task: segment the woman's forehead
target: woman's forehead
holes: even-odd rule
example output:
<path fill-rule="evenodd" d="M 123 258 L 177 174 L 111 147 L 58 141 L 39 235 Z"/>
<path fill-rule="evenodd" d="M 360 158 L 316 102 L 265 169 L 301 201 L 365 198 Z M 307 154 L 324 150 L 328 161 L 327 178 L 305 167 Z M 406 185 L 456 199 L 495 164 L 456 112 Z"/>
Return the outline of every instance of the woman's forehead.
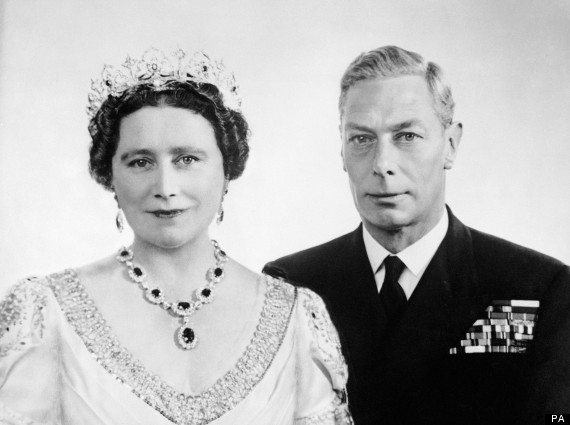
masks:
<path fill-rule="evenodd" d="M 214 129 L 208 120 L 201 115 L 186 109 L 167 106 L 163 107 L 144 107 L 123 118 L 120 124 L 118 149 L 125 150 L 138 148 L 143 149 L 167 151 L 174 149 L 207 149 L 209 145 L 213 148 L 217 146 Z"/>

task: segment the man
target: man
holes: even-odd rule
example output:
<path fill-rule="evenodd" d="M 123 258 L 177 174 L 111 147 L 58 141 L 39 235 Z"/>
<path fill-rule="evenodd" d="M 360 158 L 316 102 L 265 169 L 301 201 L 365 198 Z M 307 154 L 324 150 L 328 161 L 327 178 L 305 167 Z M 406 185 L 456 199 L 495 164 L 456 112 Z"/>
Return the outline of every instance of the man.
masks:
<path fill-rule="evenodd" d="M 323 297 L 340 335 L 349 368 L 348 398 L 356 424 L 475 423 L 543 423 L 545 413 L 570 413 L 570 269 L 555 259 L 464 226 L 445 205 L 445 174 L 454 164 L 461 138 L 462 124 L 453 120 L 454 100 L 439 67 L 418 55 L 390 45 L 362 54 L 348 68 L 341 81 L 340 108 L 343 165 L 362 224 L 354 231 L 329 242 L 266 264 L 265 271 L 311 288 Z"/>

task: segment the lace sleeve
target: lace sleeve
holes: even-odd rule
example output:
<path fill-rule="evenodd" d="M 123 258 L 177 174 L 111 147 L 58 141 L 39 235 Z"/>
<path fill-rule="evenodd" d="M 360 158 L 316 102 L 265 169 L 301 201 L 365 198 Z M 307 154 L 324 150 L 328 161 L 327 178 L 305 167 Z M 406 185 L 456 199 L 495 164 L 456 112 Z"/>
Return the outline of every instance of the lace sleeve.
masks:
<path fill-rule="evenodd" d="M 346 390 L 346 384 L 348 377 L 347 367 L 342 353 L 338 335 L 322 299 L 315 293 L 305 288 L 299 288 L 299 300 L 300 330 L 298 381 L 299 388 L 298 409 L 295 425 L 344 425 L 353 424 L 348 408 L 348 402 Z"/>
<path fill-rule="evenodd" d="M 21 281 L 12 288 L 6 297 L 0 304 L 0 358 L 4 357 L 14 350 L 23 350 L 27 348 L 39 339 L 43 338 L 44 318 L 44 313 L 46 302 L 45 287 L 40 283 L 40 279 L 36 278 L 28 278 Z"/>

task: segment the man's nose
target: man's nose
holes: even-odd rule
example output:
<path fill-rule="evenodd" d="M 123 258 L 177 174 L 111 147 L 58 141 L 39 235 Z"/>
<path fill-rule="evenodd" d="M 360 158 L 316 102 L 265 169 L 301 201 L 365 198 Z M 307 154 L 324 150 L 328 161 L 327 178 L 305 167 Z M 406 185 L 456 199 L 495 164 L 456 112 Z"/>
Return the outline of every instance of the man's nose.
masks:
<path fill-rule="evenodd" d="M 389 140 L 381 140 L 378 141 L 374 151 L 373 166 L 373 173 L 382 177 L 390 176 L 395 174 L 397 155 L 397 150 Z"/>
<path fill-rule="evenodd" d="M 178 193 L 179 188 L 175 171 L 170 165 L 162 165 L 158 167 L 156 172 L 154 188 L 154 197 L 157 198 L 167 199 L 176 196 Z"/>

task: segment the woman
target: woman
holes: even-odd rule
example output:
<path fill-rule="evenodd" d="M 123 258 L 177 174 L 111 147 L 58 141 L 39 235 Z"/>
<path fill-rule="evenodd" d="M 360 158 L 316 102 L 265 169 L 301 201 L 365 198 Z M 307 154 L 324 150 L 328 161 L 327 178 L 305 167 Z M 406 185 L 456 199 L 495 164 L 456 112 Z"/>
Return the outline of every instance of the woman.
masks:
<path fill-rule="evenodd" d="M 89 99 L 91 146 L 89 167 L 94 178 L 114 195 L 119 208 L 116 225 L 121 229 L 125 217 L 135 234 L 132 246 L 93 264 L 41 278 L 27 279 L 14 287 L 0 307 L 0 423 L 126 424 L 351 424 L 345 390 L 347 375 L 337 336 L 321 299 L 312 292 L 251 271 L 229 258 L 208 235 L 208 227 L 214 216 L 223 220 L 222 203 L 230 181 L 240 176 L 248 155 L 247 124 L 239 110 L 238 90 L 232 75 L 225 74 L 222 65 L 201 53 L 189 58 L 181 50 L 169 57 L 152 48 L 139 60 L 128 58 L 121 68 L 104 67 L 102 82 L 94 82 Z"/>

